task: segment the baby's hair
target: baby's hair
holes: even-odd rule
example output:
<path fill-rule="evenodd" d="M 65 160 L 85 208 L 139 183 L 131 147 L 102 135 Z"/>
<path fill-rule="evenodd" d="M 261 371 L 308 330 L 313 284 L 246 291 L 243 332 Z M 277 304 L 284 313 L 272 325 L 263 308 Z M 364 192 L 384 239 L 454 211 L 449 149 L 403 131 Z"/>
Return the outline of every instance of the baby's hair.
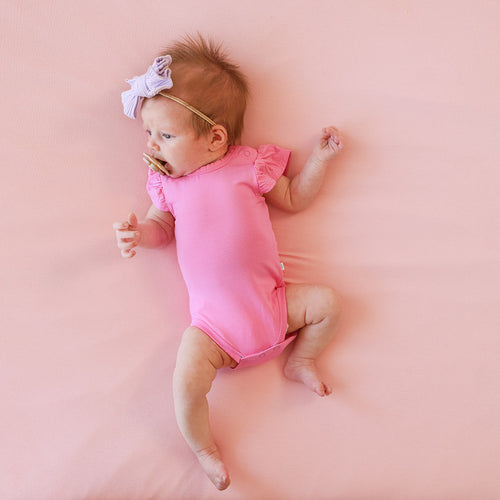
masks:
<path fill-rule="evenodd" d="M 174 84 L 172 88 L 163 92 L 179 97 L 204 113 L 217 123 L 224 126 L 228 134 L 228 143 L 232 145 L 237 143 L 241 137 L 248 95 L 248 86 L 246 78 L 237 65 L 230 61 L 220 45 L 210 39 L 206 40 L 201 34 L 195 36 L 187 35 L 180 40 L 167 47 L 161 52 L 162 56 L 169 54 L 172 58 L 172 80 Z M 206 134 L 211 130 L 211 125 L 193 113 L 192 124 L 198 136 Z"/>
<path fill-rule="evenodd" d="M 246 78 L 237 65 L 230 61 L 220 45 L 210 39 L 206 40 L 200 35 L 192 36 L 188 35 L 164 49 L 160 55 L 169 55 L 173 58 L 171 63 L 173 87 L 165 92 L 181 98 L 227 129 L 229 145 L 237 143 L 241 137 L 248 94 L 248 86 Z M 192 124 L 198 135 L 204 135 L 210 131 L 211 125 L 193 113 Z"/>

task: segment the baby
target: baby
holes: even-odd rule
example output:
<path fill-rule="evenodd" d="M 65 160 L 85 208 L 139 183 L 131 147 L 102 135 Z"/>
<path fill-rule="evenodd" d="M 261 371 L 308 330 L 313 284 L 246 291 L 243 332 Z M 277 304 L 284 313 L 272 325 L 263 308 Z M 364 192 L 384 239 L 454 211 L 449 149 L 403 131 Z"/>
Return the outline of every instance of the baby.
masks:
<path fill-rule="evenodd" d="M 301 172 L 292 179 L 285 176 L 290 152 L 273 145 L 262 146 L 257 149 L 238 145 L 242 130 L 248 92 L 246 78 L 214 43 L 197 36 L 176 42 L 154 61 L 145 74 L 127 81 L 132 88 L 122 94 L 125 114 L 134 119 L 140 111 L 149 151 L 144 157 L 149 166 L 147 189 L 153 203 L 144 221 L 139 222 L 133 212 L 126 221 L 113 224 L 123 258 L 135 256 L 135 247 L 158 248 L 168 244 L 175 236 L 180 267 L 189 292 L 192 321 L 182 336 L 173 377 L 173 390 L 176 418 L 182 434 L 210 479 L 219 490 L 229 487 L 230 477 L 211 434 L 207 396 L 219 368 L 251 366 L 276 357 L 293 341 L 293 347 L 284 369 L 285 377 L 303 383 L 320 396 L 331 395 L 331 390 L 318 373 L 314 362 L 334 335 L 340 312 L 338 297 L 325 286 L 285 284 L 276 241 L 272 229 L 266 203 L 290 212 L 302 210 L 314 199 L 322 183 L 328 163 L 343 148 L 339 134 L 334 127 L 325 128 Z"/>

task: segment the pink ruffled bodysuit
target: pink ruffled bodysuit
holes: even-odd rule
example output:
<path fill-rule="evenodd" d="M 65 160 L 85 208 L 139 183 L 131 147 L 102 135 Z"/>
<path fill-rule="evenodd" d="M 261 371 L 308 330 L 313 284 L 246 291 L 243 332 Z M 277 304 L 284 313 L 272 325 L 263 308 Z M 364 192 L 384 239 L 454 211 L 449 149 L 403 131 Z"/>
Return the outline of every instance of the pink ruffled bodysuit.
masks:
<path fill-rule="evenodd" d="M 276 242 L 263 193 L 269 192 L 286 169 L 290 152 L 271 145 L 254 148 L 233 145 L 222 159 L 200 168 L 191 174 L 178 178 L 164 176 L 150 170 L 147 189 L 153 203 L 159 210 L 171 212 L 175 219 L 175 231 L 179 264 L 189 292 L 192 325 L 202 330 L 241 366 L 254 365 L 277 356 L 296 336 L 286 336 L 287 316 L 284 281 Z"/>

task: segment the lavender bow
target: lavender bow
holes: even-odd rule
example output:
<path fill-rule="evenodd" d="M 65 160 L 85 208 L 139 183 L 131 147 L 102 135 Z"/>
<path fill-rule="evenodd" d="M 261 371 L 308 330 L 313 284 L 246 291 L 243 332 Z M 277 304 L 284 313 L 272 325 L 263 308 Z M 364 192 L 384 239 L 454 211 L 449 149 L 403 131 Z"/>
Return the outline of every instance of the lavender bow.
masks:
<path fill-rule="evenodd" d="M 125 115 L 135 120 L 137 112 L 143 99 L 152 97 L 156 95 L 164 89 L 170 89 L 173 85 L 171 77 L 171 70 L 169 67 L 172 61 L 171 55 L 167 55 L 156 58 L 145 74 L 144 74 L 125 81 L 130 84 L 131 89 L 126 91 L 121 94 Z"/>

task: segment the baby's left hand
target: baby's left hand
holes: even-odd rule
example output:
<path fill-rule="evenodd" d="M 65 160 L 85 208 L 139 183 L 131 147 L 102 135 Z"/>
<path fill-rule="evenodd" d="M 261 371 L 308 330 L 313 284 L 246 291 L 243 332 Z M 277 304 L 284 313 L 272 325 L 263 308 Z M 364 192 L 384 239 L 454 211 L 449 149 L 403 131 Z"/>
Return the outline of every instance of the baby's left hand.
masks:
<path fill-rule="evenodd" d="M 338 154 L 343 147 L 343 145 L 339 131 L 333 127 L 327 127 L 322 130 L 322 135 L 319 141 L 315 147 L 314 152 L 318 159 L 322 161 L 328 161 Z"/>

